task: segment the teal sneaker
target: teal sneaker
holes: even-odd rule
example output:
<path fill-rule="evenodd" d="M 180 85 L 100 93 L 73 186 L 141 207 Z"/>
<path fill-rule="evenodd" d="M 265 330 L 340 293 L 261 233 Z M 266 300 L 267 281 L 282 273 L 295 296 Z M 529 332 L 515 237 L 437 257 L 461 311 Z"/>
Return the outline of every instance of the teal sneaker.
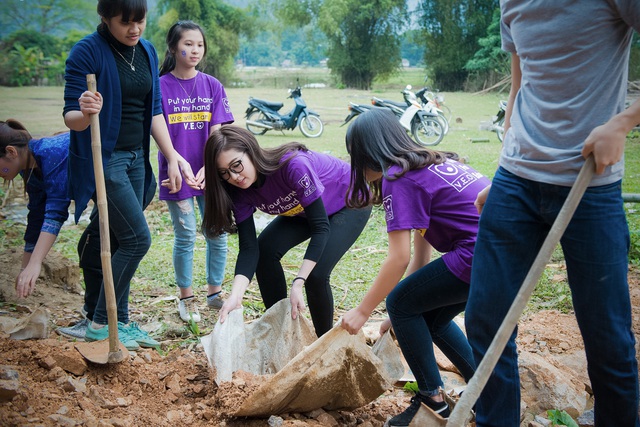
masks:
<path fill-rule="evenodd" d="M 118 322 L 118 337 L 120 342 L 124 345 L 127 350 L 138 350 L 140 347 L 134 338 L 130 334 L 127 327 L 121 322 Z M 108 326 L 102 327 L 104 328 L 94 329 L 90 322 L 86 329 L 85 340 L 87 342 L 98 341 L 108 339 L 109 334 L 108 331 Z"/>
<path fill-rule="evenodd" d="M 160 346 L 160 342 L 156 341 L 155 339 L 151 338 L 147 332 L 141 329 L 137 322 L 131 321 L 127 327 L 129 336 L 133 339 L 142 347 L 152 348 L 156 348 Z"/>

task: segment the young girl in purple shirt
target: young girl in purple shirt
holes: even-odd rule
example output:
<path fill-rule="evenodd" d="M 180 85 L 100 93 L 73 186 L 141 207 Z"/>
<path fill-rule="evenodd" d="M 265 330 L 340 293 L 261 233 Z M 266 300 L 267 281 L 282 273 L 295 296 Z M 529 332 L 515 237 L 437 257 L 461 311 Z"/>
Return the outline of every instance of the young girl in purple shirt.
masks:
<path fill-rule="evenodd" d="M 442 383 L 432 345 L 437 345 L 468 381 L 475 371 L 475 363 L 467 338 L 452 319 L 464 310 L 469 292 L 470 272 L 479 216 L 474 204 L 477 194 L 489 184 L 489 180 L 468 166 L 455 160 L 456 154 L 433 151 L 414 143 L 390 111 L 373 109 L 359 116 L 347 130 L 346 145 L 351 157 L 352 173 L 347 205 L 355 207 L 382 205 L 384 209 L 389 243 L 387 256 L 371 288 L 357 307 L 344 314 L 341 325 L 352 334 L 356 334 L 379 303 L 385 298 L 389 319 L 381 327 L 382 333 L 392 325 L 404 356 L 417 381 L 419 391 L 405 411 L 389 420 L 388 426 L 408 426 L 423 402 L 444 418 L 448 418 L 450 410 L 441 393 Z M 432 260 L 433 248 L 443 255 Z M 410 252 L 413 236 L 413 258 Z"/>
<path fill-rule="evenodd" d="M 356 209 L 346 208 L 345 201 L 351 172 L 348 163 L 328 155 L 308 150 L 303 144 L 289 143 L 276 148 L 262 149 L 250 131 L 230 124 L 213 132 L 205 147 L 205 211 L 203 229 L 208 236 L 237 232 L 239 236 L 239 250 L 231 293 L 220 311 L 220 321 L 224 322 L 229 311 L 240 307 L 244 294 L 255 272 L 266 309 L 287 296 L 287 282 L 280 260 L 292 248 L 310 239 L 301 265 L 291 285 L 292 318 L 296 318 L 305 307 L 302 289 L 304 285 L 316 334 L 320 336 L 333 327 L 333 300 L 330 282 L 330 275 L 334 267 L 359 236 L 369 218 L 371 207 L 367 206 Z M 277 216 L 257 237 L 253 214 L 257 210 Z"/>
<path fill-rule="evenodd" d="M 204 211 L 204 146 L 210 134 L 224 124 L 232 123 L 234 119 L 224 87 L 216 78 L 196 69 L 206 54 L 207 46 L 202 27 L 191 21 L 178 21 L 167 32 L 167 49 L 160 73 L 160 83 L 162 94 L 162 107 L 173 146 L 178 153 L 191 165 L 196 181 L 194 186 L 184 185 L 179 191 L 171 193 L 165 185 L 160 186 L 159 199 L 166 201 L 171 216 L 174 232 L 173 261 L 176 281 L 180 295 L 178 310 L 182 321 L 200 321 L 200 315 L 192 286 L 194 249 L 199 228 L 196 219 L 196 205 L 202 215 Z M 206 239 L 206 258 L 207 306 L 214 309 L 223 307 L 220 295 L 227 255 L 227 234 Z M 160 182 L 168 180 L 168 162 L 164 155 L 158 152 Z"/>

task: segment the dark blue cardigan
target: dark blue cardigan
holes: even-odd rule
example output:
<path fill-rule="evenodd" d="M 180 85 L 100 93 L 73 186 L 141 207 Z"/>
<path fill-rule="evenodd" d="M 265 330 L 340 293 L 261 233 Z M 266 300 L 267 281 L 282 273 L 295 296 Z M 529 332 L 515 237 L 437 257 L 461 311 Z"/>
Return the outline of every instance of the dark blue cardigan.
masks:
<path fill-rule="evenodd" d="M 122 100 L 119 76 L 114 56 L 108 41 L 95 32 L 80 40 L 72 49 L 66 62 L 64 99 L 65 103 L 63 114 L 80 108 L 78 99 L 87 88 L 86 74 L 96 74 L 97 89 L 103 97 L 103 106 L 99 115 L 103 165 L 106 167 L 113 151 L 118 137 L 121 120 Z M 90 127 L 81 132 L 71 131 L 68 164 L 68 198 L 75 200 L 75 218 L 76 224 L 96 190 L 93 168 Z M 145 192 L 155 189 L 155 180 L 150 162 L 150 142 L 151 124 L 153 116 L 162 114 L 162 102 L 159 80 L 158 56 L 152 44 L 142 38 L 138 45 L 143 47 L 150 61 L 150 71 L 152 75 L 152 90 L 147 98 L 144 122 L 145 126 L 145 134 L 143 144 L 145 163 Z"/>

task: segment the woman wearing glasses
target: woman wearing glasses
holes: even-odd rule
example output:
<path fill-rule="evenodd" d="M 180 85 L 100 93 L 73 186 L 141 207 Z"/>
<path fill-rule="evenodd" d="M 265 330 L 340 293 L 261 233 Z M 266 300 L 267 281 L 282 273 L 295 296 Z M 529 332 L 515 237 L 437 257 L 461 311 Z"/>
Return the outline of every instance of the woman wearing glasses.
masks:
<path fill-rule="evenodd" d="M 369 218 L 371 207 L 356 209 L 346 208 L 345 203 L 351 172 L 349 164 L 332 156 L 308 150 L 303 144 L 293 142 L 274 148 L 262 149 L 252 134 L 244 128 L 228 125 L 213 132 L 207 142 L 205 149 L 205 210 L 203 228 L 205 234 L 211 237 L 227 232 L 237 232 L 239 237 L 239 250 L 231 294 L 220 311 L 220 321 L 224 322 L 230 310 L 240 307 L 244 294 L 255 272 L 265 307 L 268 308 L 287 296 L 287 283 L 280 259 L 292 248 L 310 239 L 301 264 L 291 286 L 292 318 L 296 318 L 305 307 L 302 289 L 304 285 L 316 335 L 321 336 L 333 326 L 333 299 L 330 284 L 330 275 L 334 267 L 359 236 Z M 253 214 L 257 210 L 277 216 L 257 237 Z"/>

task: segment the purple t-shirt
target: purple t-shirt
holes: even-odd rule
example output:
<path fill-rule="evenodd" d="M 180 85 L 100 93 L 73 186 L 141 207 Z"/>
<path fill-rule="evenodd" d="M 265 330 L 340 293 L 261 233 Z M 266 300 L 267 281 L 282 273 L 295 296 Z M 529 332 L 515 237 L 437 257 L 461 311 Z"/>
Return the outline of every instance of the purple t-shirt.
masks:
<path fill-rule="evenodd" d="M 240 223 L 248 218 L 257 210 L 273 215 L 296 216 L 305 216 L 304 208 L 319 198 L 323 201 L 327 215 L 332 215 L 345 207 L 345 197 L 348 189 L 350 176 L 350 165 L 344 161 L 329 155 L 311 151 L 297 151 L 283 156 L 283 161 L 294 156 L 287 164 L 271 175 L 267 176 L 261 188 L 250 188 L 232 192 L 233 208 L 236 223 Z"/>
<path fill-rule="evenodd" d="M 217 124 L 233 123 L 234 119 L 224 87 L 217 79 L 199 71 L 194 79 L 184 80 L 179 80 L 169 72 L 160 78 L 160 82 L 162 94 L 162 108 L 174 148 L 189 162 L 195 175 L 204 165 L 204 147 L 210 133 L 211 127 Z M 196 190 L 184 184 L 179 192 L 170 195 L 168 188 L 160 186 L 159 199 L 164 200 L 182 200 L 203 194 L 202 190 Z M 158 154 L 160 182 L 168 177 L 167 170 L 167 161 L 160 151 Z"/>
<path fill-rule="evenodd" d="M 445 163 L 407 172 L 401 177 L 395 180 L 383 179 L 382 186 L 383 203 L 388 232 L 399 230 L 418 230 L 435 249 L 443 254 L 442 258 L 452 274 L 469 284 L 473 252 L 478 228 L 479 215 L 474 204 L 477 194 L 491 183 L 488 179 L 467 165 L 449 159 Z M 392 165 L 387 174 L 391 176 L 402 169 Z"/>

